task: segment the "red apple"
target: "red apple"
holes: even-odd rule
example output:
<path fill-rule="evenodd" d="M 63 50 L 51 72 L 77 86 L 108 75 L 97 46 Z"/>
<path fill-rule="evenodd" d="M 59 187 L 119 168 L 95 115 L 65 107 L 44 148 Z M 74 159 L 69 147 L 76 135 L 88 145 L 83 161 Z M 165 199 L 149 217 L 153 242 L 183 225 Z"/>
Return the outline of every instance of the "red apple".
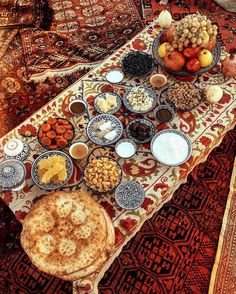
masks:
<path fill-rule="evenodd" d="M 182 69 L 185 63 L 185 59 L 183 55 L 180 52 L 176 51 L 172 51 L 167 53 L 164 58 L 164 64 L 166 67 L 167 68 L 173 71 L 178 71 Z"/>

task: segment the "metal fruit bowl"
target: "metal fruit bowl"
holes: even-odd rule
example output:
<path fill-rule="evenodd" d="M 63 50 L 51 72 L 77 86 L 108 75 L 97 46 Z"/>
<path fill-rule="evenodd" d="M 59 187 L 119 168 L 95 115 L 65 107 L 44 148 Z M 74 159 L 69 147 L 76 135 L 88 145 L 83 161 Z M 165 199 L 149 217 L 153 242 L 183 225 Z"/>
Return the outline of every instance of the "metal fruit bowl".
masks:
<path fill-rule="evenodd" d="M 197 71 L 192 73 L 188 72 L 184 67 L 182 70 L 178 71 L 174 71 L 170 69 L 169 69 L 164 65 L 164 61 L 158 54 L 158 49 L 160 46 L 160 38 L 163 33 L 166 33 L 164 32 L 160 32 L 153 42 L 152 49 L 152 53 L 154 58 L 163 69 L 168 72 L 176 75 L 188 77 L 188 76 L 192 76 L 196 75 L 201 74 L 208 71 L 215 66 L 218 62 L 220 58 L 221 54 L 221 47 L 219 42 L 217 41 L 214 48 L 212 52 L 213 58 L 213 60 L 211 64 L 207 67 L 201 68 Z"/>

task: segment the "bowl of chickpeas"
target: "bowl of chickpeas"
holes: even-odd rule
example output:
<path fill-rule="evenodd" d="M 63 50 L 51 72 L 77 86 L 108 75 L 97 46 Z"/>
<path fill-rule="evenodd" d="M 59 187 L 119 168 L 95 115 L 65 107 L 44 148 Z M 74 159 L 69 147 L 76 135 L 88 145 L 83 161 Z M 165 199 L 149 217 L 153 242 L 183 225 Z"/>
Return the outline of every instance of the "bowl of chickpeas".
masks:
<path fill-rule="evenodd" d="M 100 194 L 104 193 L 113 192 L 120 183 L 122 178 L 122 170 L 118 162 L 112 158 L 108 156 L 100 156 L 92 158 L 85 166 L 83 177 L 83 180 L 86 186 L 95 193 Z"/>
<path fill-rule="evenodd" d="M 73 140 L 75 131 L 74 132 L 74 127 L 71 122 L 66 119 L 57 117 L 58 118 L 53 118 L 51 117 L 40 126 L 37 135 L 39 143 L 45 148 L 49 150 L 60 150 L 66 148 L 72 141 Z"/>

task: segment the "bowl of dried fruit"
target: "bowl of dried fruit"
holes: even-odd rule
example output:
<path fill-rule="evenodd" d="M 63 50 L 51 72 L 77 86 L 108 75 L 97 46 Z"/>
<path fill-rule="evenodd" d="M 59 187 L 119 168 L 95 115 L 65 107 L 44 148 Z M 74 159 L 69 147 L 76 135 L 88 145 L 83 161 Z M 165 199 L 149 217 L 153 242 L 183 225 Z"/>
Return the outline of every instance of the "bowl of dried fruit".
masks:
<path fill-rule="evenodd" d="M 66 147 L 70 144 L 74 137 L 74 128 L 72 124 L 67 119 L 61 118 L 50 118 L 42 124 L 39 128 L 37 136 L 38 138 L 39 143 L 45 148 L 49 150 L 60 150 Z"/>
<path fill-rule="evenodd" d="M 130 122 L 127 126 L 127 134 L 128 138 L 133 140 L 136 144 L 137 143 L 141 144 L 149 142 L 153 137 L 155 134 L 155 128 L 152 122 L 149 120 L 142 118 L 137 118 Z"/>
<path fill-rule="evenodd" d="M 112 158 L 108 156 L 98 156 L 93 158 L 86 164 L 83 175 L 83 180 L 86 186 L 95 193 L 99 194 L 106 193 L 114 191 L 121 181 L 122 177 L 122 171 L 121 167 L 117 161 Z"/>
<path fill-rule="evenodd" d="M 138 86 L 135 86 L 131 88 L 125 93 L 123 98 L 123 102 L 126 108 L 133 113 L 142 114 L 146 113 L 152 110 L 156 105 L 157 101 L 157 97 L 154 91 L 151 89 L 142 85 Z"/>
<path fill-rule="evenodd" d="M 46 190 L 53 190 L 58 189 L 64 186 L 68 182 L 71 177 L 73 173 L 73 163 L 70 157 L 65 153 L 61 151 L 55 151 L 47 151 L 38 156 L 35 160 L 32 165 L 31 172 L 31 177 L 34 183 L 40 188 Z"/>
<path fill-rule="evenodd" d="M 193 109 L 199 105 L 204 99 L 204 94 L 203 90 L 197 87 L 193 84 L 188 82 L 180 82 L 172 85 L 166 92 L 166 99 L 168 103 L 172 105 L 172 107 L 176 110 L 184 111 L 188 111 Z"/>
<path fill-rule="evenodd" d="M 153 57 L 149 54 L 145 52 L 141 51 L 131 51 L 124 56 L 121 63 L 123 71 L 127 74 L 133 77 L 142 77 L 150 75 L 153 70 L 155 65 Z"/>
<path fill-rule="evenodd" d="M 166 31 L 161 32 L 156 38 L 153 43 L 152 50 L 153 55 L 156 61 L 168 72 L 182 76 L 191 76 L 200 74 L 208 71 L 218 63 L 221 53 L 221 47 L 218 41 L 216 41 L 217 30 L 217 26 L 212 24 L 210 20 L 205 16 L 197 13 L 195 14 L 190 14 L 186 16 L 179 21 L 176 22 Z"/>

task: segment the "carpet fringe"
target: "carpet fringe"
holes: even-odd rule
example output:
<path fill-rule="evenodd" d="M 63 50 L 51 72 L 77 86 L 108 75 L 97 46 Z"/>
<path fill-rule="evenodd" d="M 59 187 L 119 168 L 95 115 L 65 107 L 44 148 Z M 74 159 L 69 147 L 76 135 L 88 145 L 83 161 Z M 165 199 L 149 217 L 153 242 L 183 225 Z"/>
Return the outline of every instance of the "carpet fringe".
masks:
<path fill-rule="evenodd" d="M 51 79 L 51 78 L 67 76 L 68 75 L 70 75 L 80 70 L 84 70 L 86 69 L 91 70 L 93 69 L 101 63 L 101 61 L 98 62 L 90 63 L 86 65 L 87 64 L 77 64 L 71 67 L 67 68 L 51 70 L 51 69 L 46 70 L 43 72 L 39 74 L 33 74 L 29 79 L 29 81 L 34 81 L 32 82 L 40 83 L 44 82 L 47 78 Z"/>

